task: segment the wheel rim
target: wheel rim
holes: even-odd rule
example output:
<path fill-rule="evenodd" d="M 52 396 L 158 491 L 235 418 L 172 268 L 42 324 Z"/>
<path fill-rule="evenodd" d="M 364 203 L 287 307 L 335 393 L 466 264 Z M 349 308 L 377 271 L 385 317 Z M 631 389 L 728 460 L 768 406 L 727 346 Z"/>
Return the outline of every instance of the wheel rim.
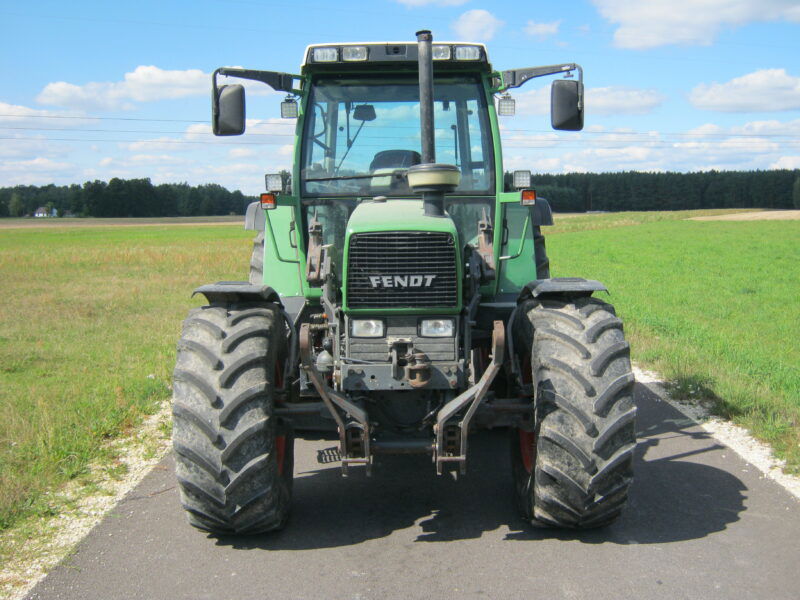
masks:
<path fill-rule="evenodd" d="M 531 473 L 534 465 L 536 452 L 535 445 L 536 437 L 534 433 L 519 429 L 518 429 L 520 453 L 523 466 L 527 473 Z"/>
<path fill-rule="evenodd" d="M 279 476 L 284 474 L 285 459 L 286 449 L 286 438 L 285 434 L 280 436 L 276 436 L 275 441 L 276 458 Z"/>

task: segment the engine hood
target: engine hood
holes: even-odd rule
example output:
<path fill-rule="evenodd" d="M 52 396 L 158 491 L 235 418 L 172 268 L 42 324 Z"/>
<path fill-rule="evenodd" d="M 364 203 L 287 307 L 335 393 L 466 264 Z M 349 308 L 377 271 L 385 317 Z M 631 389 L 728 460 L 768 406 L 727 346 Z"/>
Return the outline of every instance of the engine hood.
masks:
<path fill-rule="evenodd" d="M 418 199 L 396 199 L 383 202 L 363 202 L 356 207 L 349 219 L 347 229 L 347 238 L 356 233 L 391 231 L 425 231 L 451 233 L 457 240 L 455 224 L 449 216 L 435 217 L 425 215 L 422 201 Z"/>

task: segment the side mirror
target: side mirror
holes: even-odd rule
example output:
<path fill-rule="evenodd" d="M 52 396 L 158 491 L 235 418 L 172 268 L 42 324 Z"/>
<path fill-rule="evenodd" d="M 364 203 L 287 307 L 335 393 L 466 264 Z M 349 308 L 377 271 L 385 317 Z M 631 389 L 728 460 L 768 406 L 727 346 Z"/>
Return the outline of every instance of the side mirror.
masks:
<path fill-rule="evenodd" d="M 376 119 L 376 114 L 374 106 L 370 104 L 363 104 L 355 107 L 353 113 L 353 119 L 359 121 L 365 122 L 372 121 Z"/>
<path fill-rule="evenodd" d="M 241 135 L 245 130 L 245 98 L 244 87 L 238 84 L 220 86 L 212 99 L 212 128 L 214 135 L 220 136 Z"/>
<path fill-rule="evenodd" d="M 584 122 L 583 107 L 583 82 L 567 79 L 553 81 L 551 89 L 551 124 L 554 129 L 560 130 L 577 131 L 582 130 Z"/>

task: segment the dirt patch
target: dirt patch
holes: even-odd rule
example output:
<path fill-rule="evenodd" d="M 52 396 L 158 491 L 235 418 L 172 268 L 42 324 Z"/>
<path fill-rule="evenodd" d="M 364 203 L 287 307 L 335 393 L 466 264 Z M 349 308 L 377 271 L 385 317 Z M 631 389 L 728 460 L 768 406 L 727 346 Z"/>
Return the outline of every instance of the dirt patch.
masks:
<path fill-rule="evenodd" d="M 167 226 L 216 225 L 223 225 L 240 224 L 244 222 L 244 216 L 185 217 L 143 218 L 52 218 L 48 219 L 18 218 L 0 219 L 0 229 L 62 228 L 105 227 L 111 226 L 116 227 Z"/>
<path fill-rule="evenodd" d="M 741 221 L 764 220 L 800 220 L 800 210 L 772 210 L 766 211 L 749 212 L 710 216 L 692 217 L 688 220 L 709 221 Z"/>

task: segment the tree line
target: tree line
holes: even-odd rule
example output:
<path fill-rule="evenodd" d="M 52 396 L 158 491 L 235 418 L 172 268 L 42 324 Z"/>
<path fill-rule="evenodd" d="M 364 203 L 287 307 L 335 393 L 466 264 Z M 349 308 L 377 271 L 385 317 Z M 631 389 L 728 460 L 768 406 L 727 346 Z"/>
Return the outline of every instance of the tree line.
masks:
<path fill-rule="evenodd" d="M 246 196 L 237 190 L 232 192 L 217 184 L 208 184 L 192 186 L 186 183 L 169 183 L 153 185 L 149 178 L 137 179 L 126 179 L 113 178 L 109 181 L 88 181 L 81 185 L 57 186 L 53 184 L 42 186 L 20 186 L 0 188 L 0 217 L 18 217 L 32 215 L 40 208 L 45 208 L 49 215 L 54 208 L 59 216 L 71 215 L 86 217 L 146 217 L 197 216 L 243 214 L 249 202 L 256 201 L 255 197 Z"/>
<path fill-rule="evenodd" d="M 738 171 L 712 171 L 695 173 L 647 172 L 538 174 L 532 179 L 538 195 L 547 199 L 556 212 L 650 210 L 679 210 L 709 208 L 751 208 L 800 209 L 800 170 Z M 64 186 L 20 186 L 0 188 L 0 217 L 33 215 L 38 208 L 45 208 L 49 215 L 54 208 L 59 216 L 69 215 L 91 217 L 142 217 L 242 215 L 248 203 L 257 199 L 215 184 L 192 186 L 186 183 L 169 183 L 153 185 L 149 178 L 125 180 L 113 177 L 110 181 L 94 181 Z M 512 173 L 505 173 L 505 189 L 512 190 Z"/>
<path fill-rule="evenodd" d="M 547 199 L 556 212 L 678 210 L 712 208 L 768 208 L 779 209 L 800 208 L 800 170 L 745 171 L 711 171 L 691 173 L 665 172 L 661 173 L 643 172 L 544 174 L 533 175 L 533 185 L 538 195 Z M 511 189 L 513 178 L 511 173 L 506 173 L 506 189 Z"/>

